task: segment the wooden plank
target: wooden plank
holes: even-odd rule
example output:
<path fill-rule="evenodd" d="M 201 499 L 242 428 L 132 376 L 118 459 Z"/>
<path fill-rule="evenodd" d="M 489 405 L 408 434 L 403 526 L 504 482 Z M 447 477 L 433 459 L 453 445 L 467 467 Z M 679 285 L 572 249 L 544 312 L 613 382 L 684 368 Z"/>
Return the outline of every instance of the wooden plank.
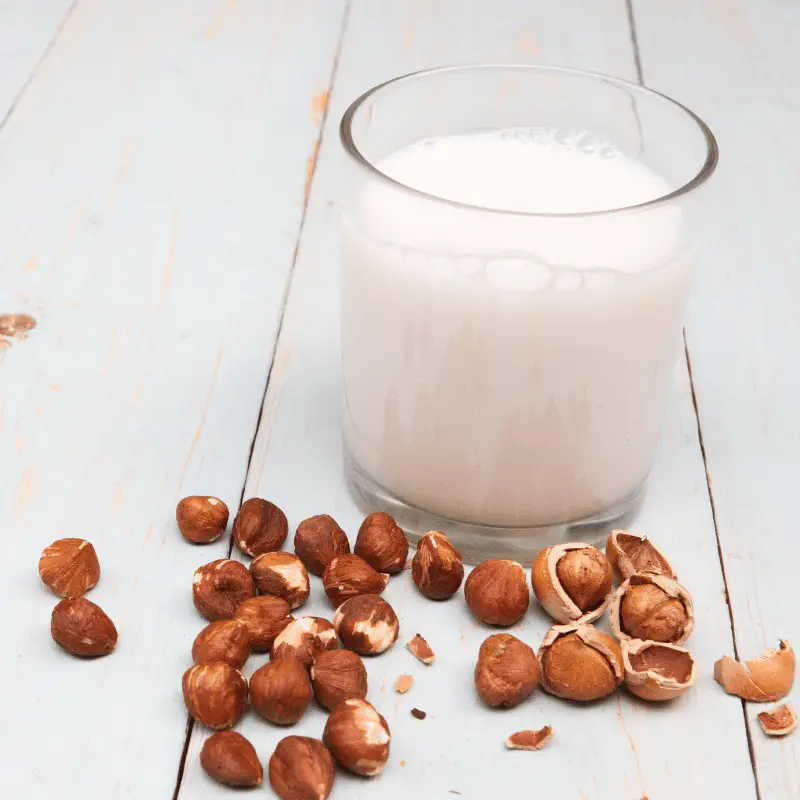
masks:
<path fill-rule="evenodd" d="M 421 599 L 406 573 L 392 581 L 386 594 L 401 616 L 401 641 L 388 653 L 368 662 L 371 698 L 393 729 L 393 755 L 385 773 L 373 783 L 338 775 L 337 798 L 404 798 L 424 790 L 424 797 L 447 797 L 450 790 L 475 798 L 543 793 L 558 798 L 658 798 L 712 797 L 753 798 L 754 789 L 740 707 L 718 692 L 710 675 L 714 656 L 731 647 L 730 626 L 687 375 L 682 369 L 648 503 L 637 526 L 663 543 L 698 604 L 697 634 L 690 642 L 702 669 L 696 689 L 671 706 L 655 708 L 620 696 L 586 709 L 539 694 L 529 703 L 508 712 L 492 713 L 479 706 L 471 682 L 478 646 L 490 630 L 474 623 L 461 597 L 441 606 Z M 514 60 L 564 63 L 633 77 L 635 73 L 624 3 L 484 3 L 473 0 L 379 4 L 356 0 L 349 20 L 280 340 L 245 492 L 271 498 L 287 511 L 292 527 L 309 514 L 331 512 L 352 535 L 361 518 L 342 484 L 339 422 L 338 285 L 338 208 L 345 174 L 336 135 L 338 119 L 348 103 L 371 85 L 403 72 L 449 62 Z M 543 754 L 505 753 L 502 741 L 515 729 L 553 724 L 556 738 Z M 211 798 L 223 796 L 198 770 L 198 752 L 206 733 L 197 727 L 189 749 L 182 798 Z M 240 726 L 266 761 L 280 738 L 287 734 L 248 714 Z M 437 663 L 428 669 L 412 659 L 402 644 L 420 630 L 437 650 Z M 549 624 L 535 609 L 516 630 L 536 647 Z M 313 708 L 291 732 L 319 737 L 325 723 L 322 712 Z M 312 598 L 303 612 L 331 615 L 318 579 L 313 579 Z M 417 682 L 401 699 L 392 690 L 397 675 L 411 672 Z M 422 723 L 409 715 L 412 706 L 429 712 Z"/>
<path fill-rule="evenodd" d="M 6 595 L 15 608 L 6 615 L 0 661 L 5 723 L 0 734 L 0 795 L 11 797 L 171 797 L 175 786 L 187 723 L 179 684 L 199 622 L 191 601 L 191 575 L 198 565 L 227 553 L 228 541 L 197 549 L 183 542 L 174 525 L 174 504 L 185 493 L 212 492 L 238 506 L 304 205 L 307 160 L 315 147 L 345 4 L 336 0 L 176 0 L 172 2 L 83 0 L 74 11 L 0 135 L 0 309 L 36 316 L 38 326 L 25 341 L 14 340 L 0 365 L 0 463 L 4 464 L 0 509 L 7 564 Z M 76 661 L 58 649 L 49 637 L 49 620 L 56 598 L 39 583 L 35 568 L 42 547 L 66 534 L 92 539 L 104 568 L 100 585 L 89 595 L 111 615 L 121 632 L 118 652 L 97 662 Z"/>
<path fill-rule="evenodd" d="M 636 3 L 635 12 L 645 80 L 654 88 L 672 93 L 700 113 L 714 130 L 721 148 L 721 166 L 708 200 L 713 210 L 707 221 L 708 251 L 699 280 L 687 332 L 709 472 L 739 654 L 750 659 L 783 638 L 800 643 L 800 628 L 792 597 L 800 555 L 795 508 L 800 438 L 800 327 L 798 321 L 800 278 L 797 255 L 800 239 L 795 210 L 800 196 L 800 163 L 795 134 L 800 124 L 800 85 L 797 78 L 797 32 L 800 28 L 800 6 L 789 2 L 762 3 L 757 0 L 659 0 Z M 761 797 L 800 798 L 799 744 L 796 736 L 782 741 L 766 739 L 754 718 L 760 707 L 750 703 L 745 711 L 750 722 Z"/>

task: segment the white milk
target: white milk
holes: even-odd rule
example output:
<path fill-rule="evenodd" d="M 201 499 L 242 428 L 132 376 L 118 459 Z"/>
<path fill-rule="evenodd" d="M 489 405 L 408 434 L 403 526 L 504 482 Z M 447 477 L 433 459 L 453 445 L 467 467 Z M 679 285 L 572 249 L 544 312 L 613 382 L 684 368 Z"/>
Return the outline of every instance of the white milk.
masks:
<path fill-rule="evenodd" d="M 371 178 L 347 206 L 344 219 L 343 352 L 346 444 L 353 458 L 375 481 L 407 503 L 445 517 L 487 525 L 538 526 L 580 520 L 599 513 L 637 491 L 649 473 L 672 374 L 690 270 L 682 251 L 680 210 L 672 204 L 643 211 L 579 217 L 536 217 L 481 211 L 432 200 Z M 664 196 L 673 188 L 649 169 L 594 138 L 578 132 L 522 129 L 428 140 L 386 157 L 377 168 L 403 185 L 462 204 L 517 212 L 572 213 L 622 208 Z"/>

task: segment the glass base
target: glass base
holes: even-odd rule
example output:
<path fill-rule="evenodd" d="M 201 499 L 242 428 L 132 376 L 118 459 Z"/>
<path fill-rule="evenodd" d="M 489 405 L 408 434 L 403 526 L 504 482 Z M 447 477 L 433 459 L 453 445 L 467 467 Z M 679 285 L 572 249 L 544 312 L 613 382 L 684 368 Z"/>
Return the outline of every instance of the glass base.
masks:
<path fill-rule="evenodd" d="M 346 483 L 355 501 L 366 514 L 382 511 L 391 515 L 404 530 L 411 544 L 415 545 L 427 530 L 440 530 L 448 535 L 467 563 L 476 564 L 491 558 L 505 558 L 515 560 L 528 567 L 540 550 L 547 546 L 573 541 L 579 541 L 603 547 L 611 530 L 616 527 L 627 527 L 639 511 L 646 491 L 646 481 L 628 497 L 602 512 L 589 518 L 557 525 L 536 527 L 499 527 L 472 524 L 442 517 L 410 505 L 375 482 L 357 463 L 345 448 L 344 466 Z"/>

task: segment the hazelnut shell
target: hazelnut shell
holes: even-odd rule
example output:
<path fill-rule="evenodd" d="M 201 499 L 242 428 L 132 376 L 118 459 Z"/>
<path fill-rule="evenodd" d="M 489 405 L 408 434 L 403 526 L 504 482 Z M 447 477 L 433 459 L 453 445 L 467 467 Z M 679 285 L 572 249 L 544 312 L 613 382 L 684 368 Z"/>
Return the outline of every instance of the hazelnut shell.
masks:
<path fill-rule="evenodd" d="M 99 606 L 82 597 L 62 599 L 54 608 L 51 617 L 51 635 L 55 642 L 65 650 L 74 655 L 84 657 L 97 657 L 107 655 L 115 649 L 118 638 L 118 633 L 112 621 Z"/>
<path fill-rule="evenodd" d="M 256 595 L 256 589 L 248 569 L 240 562 L 229 559 L 218 559 L 200 567 L 195 571 L 193 579 L 193 602 L 199 613 L 210 621 L 232 618 L 238 607 L 243 601 Z"/>
<path fill-rule="evenodd" d="M 761 712 L 757 716 L 762 729 L 767 736 L 783 736 L 787 735 L 795 730 L 797 726 L 797 717 L 793 707 L 789 704 L 783 704 L 770 711 Z"/>
<path fill-rule="evenodd" d="M 636 573 L 622 583 L 614 595 L 610 608 L 610 626 L 614 635 L 621 640 L 638 638 L 648 640 L 665 641 L 671 644 L 681 645 L 688 640 L 694 628 L 694 612 L 692 599 L 688 591 L 673 578 L 650 573 Z M 636 620 L 635 628 L 625 626 L 625 615 Z"/>
<path fill-rule="evenodd" d="M 631 693 L 647 701 L 666 701 L 678 697 L 694 684 L 697 673 L 697 666 L 690 652 L 686 649 L 673 644 L 650 641 L 634 640 L 624 640 L 621 647 L 626 686 Z"/>
<path fill-rule="evenodd" d="M 432 600 L 446 600 L 453 596 L 458 590 L 464 578 L 464 569 L 461 554 L 456 550 L 447 536 L 440 531 L 428 531 L 418 542 L 417 549 L 412 561 L 412 579 L 422 594 Z"/>
<path fill-rule="evenodd" d="M 323 577 L 323 585 L 327 596 L 331 603 L 336 607 L 340 606 L 344 601 L 352 597 L 365 594 L 381 594 L 386 587 L 389 576 L 379 573 L 360 557 L 354 554 L 346 554 L 333 559 L 325 570 Z"/>
<path fill-rule="evenodd" d="M 313 695 L 312 688 L 307 671 L 301 663 L 293 659 L 281 659 L 266 663 L 252 674 L 249 687 L 251 704 L 258 713 L 270 722 L 279 725 L 291 725 L 297 723 L 305 713 Z"/>
<path fill-rule="evenodd" d="M 191 666 L 185 673 L 182 680 L 184 701 L 187 709 L 192 717 L 208 727 L 217 730 L 230 728 L 239 720 L 244 711 L 247 699 L 248 689 L 247 680 L 241 671 L 222 661 L 209 664 Z"/>
<path fill-rule="evenodd" d="M 514 624 L 524 616 L 528 609 L 530 597 L 530 592 L 524 570 L 520 564 L 514 561 L 502 559 L 497 559 L 484 562 L 474 568 L 467 578 L 464 588 L 466 602 L 476 617 L 483 622 L 498 626 L 509 626 Z"/>
<path fill-rule="evenodd" d="M 334 615 L 333 624 L 340 639 L 345 647 L 361 655 L 376 655 L 390 648 L 398 638 L 399 630 L 399 621 L 391 605 L 378 595 L 368 594 L 350 598 L 339 606 Z"/>
<path fill-rule="evenodd" d="M 351 650 L 338 649 L 321 652 L 315 660 L 310 673 L 315 695 L 319 703 L 330 711 L 339 704 L 348 699 L 365 699 L 368 689 L 368 675 L 361 657 Z"/>
<path fill-rule="evenodd" d="M 257 589 L 262 594 L 279 597 L 287 601 L 291 609 L 295 609 L 302 605 L 309 597 L 310 589 L 308 573 L 302 561 L 293 554 L 286 552 L 280 551 L 265 553 L 255 558 L 250 565 L 250 571 Z"/>
<path fill-rule="evenodd" d="M 295 553 L 305 565 L 308 571 L 318 576 L 322 576 L 329 563 L 336 557 L 350 553 L 350 546 L 346 534 L 330 515 L 324 514 L 311 517 L 301 522 L 296 531 L 294 542 Z"/>
<path fill-rule="evenodd" d="M 355 554 L 361 557 L 377 571 L 381 573 L 394 574 L 401 572 L 404 568 L 409 550 L 408 542 L 403 531 L 389 514 L 380 512 L 369 515 L 361 524 L 354 547 Z"/>
<path fill-rule="evenodd" d="M 254 557 L 269 552 L 280 550 L 288 534 L 288 521 L 283 511 L 274 504 L 261 498 L 250 498 L 243 503 L 234 521 L 232 531 L 235 543 L 243 553 Z"/>
<path fill-rule="evenodd" d="M 506 747 L 509 749 L 537 751 L 541 749 L 549 742 L 553 735 L 553 731 L 552 727 L 548 725 L 538 730 L 524 730 L 511 734 L 506 741 Z"/>
<path fill-rule="evenodd" d="M 247 627 L 251 649 L 255 652 L 269 652 L 275 639 L 293 619 L 287 601 L 281 598 L 264 595 L 246 599 L 240 604 L 235 613 L 234 619 L 243 622 Z"/>
<path fill-rule="evenodd" d="M 724 656 L 714 664 L 714 678 L 724 689 L 729 694 L 735 695 L 745 700 L 760 702 L 770 702 L 779 700 L 788 694 L 793 685 L 796 663 L 793 648 L 787 640 L 780 640 L 778 649 L 766 649 L 761 656 L 743 663 Z"/>
<path fill-rule="evenodd" d="M 383 769 L 388 761 L 391 737 L 389 727 L 385 720 L 369 702 L 359 699 L 348 699 L 339 704 L 331 711 L 324 729 L 323 740 L 338 764 L 357 775 L 372 776 L 379 774 Z"/>
<path fill-rule="evenodd" d="M 54 542 L 44 549 L 39 559 L 38 568 L 41 580 L 54 592 L 63 598 L 72 598 L 81 596 L 97 584 L 100 577 L 100 566 L 95 549 L 90 542 L 77 538 L 65 538 Z"/>
<path fill-rule="evenodd" d="M 520 640 L 508 633 L 490 635 L 481 645 L 474 673 L 474 680 L 478 694 L 483 702 L 489 706 L 509 708 L 516 706 L 528 697 L 540 683 L 540 666 L 533 650 Z"/>
<path fill-rule="evenodd" d="M 192 648 L 192 657 L 195 664 L 212 663 L 218 661 L 223 661 L 238 669 L 242 668 L 248 659 L 250 652 L 250 641 L 247 626 L 240 620 L 231 619 L 215 621 L 206 626 L 195 638 Z"/>
<path fill-rule="evenodd" d="M 271 659 L 293 658 L 303 663 L 306 668 L 310 668 L 319 653 L 338 648 L 338 643 L 335 630 L 331 622 L 323 618 L 310 616 L 295 619 L 286 626 L 274 640 L 270 654 Z"/>
<path fill-rule="evenodd" d="M 539 553 L 532 567 L 531 580 L 535 596 L 546 612 L 557 622 L 565 624 L 579 624 L 592 622 L 601 616 L 611 601 L 613 590 L 611 568 L 600 551 L 585 543 L 574 542 L 545 548 Z M 568 593 L 564 582 L 569 582 L 573 596 L 589 589 L 597 602 L 584 611 Z M 559 569 L 559 562 L 577 551 L 589 551 L 591 560 L 587 565 L 569 560 L 569 570 Z M 590 584 L 585 583 L 588 577 Z"/>
<path fill-rule="evenodd" d="M 251 787 L 260 786 L 263 781 L 263 769 L 253 745 L 243 736 L 237 732 L 225 730 L 215 733 L 206 740 L 200 752 L 200 763 L 205 772 L 213 779 L 222 784 L 233 787 Z"/>
<path fill-rule="evenodd" d="M 330 752 L 320 740 L 307 737 L 289 736 L 279 742 L 270 760 L 268 769 L 270 784 L 277 795 L 283 800 L 326 800 L 330 793 L 335 779 L 334 763 Z"/>
<path fill-rule="evenodd" d="M 615 529 L 610 533 L 606 548 L 606 557 L 624 581 L 633 574 L 641 572 L 648 572 L 677 578 L 668 560 L 647 536 L 634 534 L 620 529 Z"/>
<path fill-rule="evenodd" d="M 229 517 L 229 510 L 226 504 L 218 498 L 211 496 L 189 496 L 181 500 L 176 507 L 176 519 L 178 528 L 185 539 L 196 544 L 206 544 L 216 541 L 225 531 Z"/>

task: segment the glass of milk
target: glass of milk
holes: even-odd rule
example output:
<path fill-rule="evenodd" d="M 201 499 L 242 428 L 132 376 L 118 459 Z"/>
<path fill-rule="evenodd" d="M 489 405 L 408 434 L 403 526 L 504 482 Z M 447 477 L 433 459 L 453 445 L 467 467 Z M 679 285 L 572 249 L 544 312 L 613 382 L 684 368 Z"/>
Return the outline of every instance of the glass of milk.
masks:
<path fill-rule="evenodd" d="M 636 512 L 651 468 L 680 343 L 682 320 L 702 221 L 699 191 L 715 170 L 718 152 L 712 132 L 694 113 L 661 94 L 615 78 L 559 68 L 506 65 L 481 65 L 438 69 L 407 75 L 372 89 L 353 103 L 342 120 L 341 134 L 350 172 L 343 201 L 342 357 L 343 361 L 345 470 L 349 487 L 365 510 L 390 512 L 413 539 L 432 527 L 447 532 L 469 560 L 503 556 L 529 562 L 541 547 L 563 540 L 595 540 Z"/>

